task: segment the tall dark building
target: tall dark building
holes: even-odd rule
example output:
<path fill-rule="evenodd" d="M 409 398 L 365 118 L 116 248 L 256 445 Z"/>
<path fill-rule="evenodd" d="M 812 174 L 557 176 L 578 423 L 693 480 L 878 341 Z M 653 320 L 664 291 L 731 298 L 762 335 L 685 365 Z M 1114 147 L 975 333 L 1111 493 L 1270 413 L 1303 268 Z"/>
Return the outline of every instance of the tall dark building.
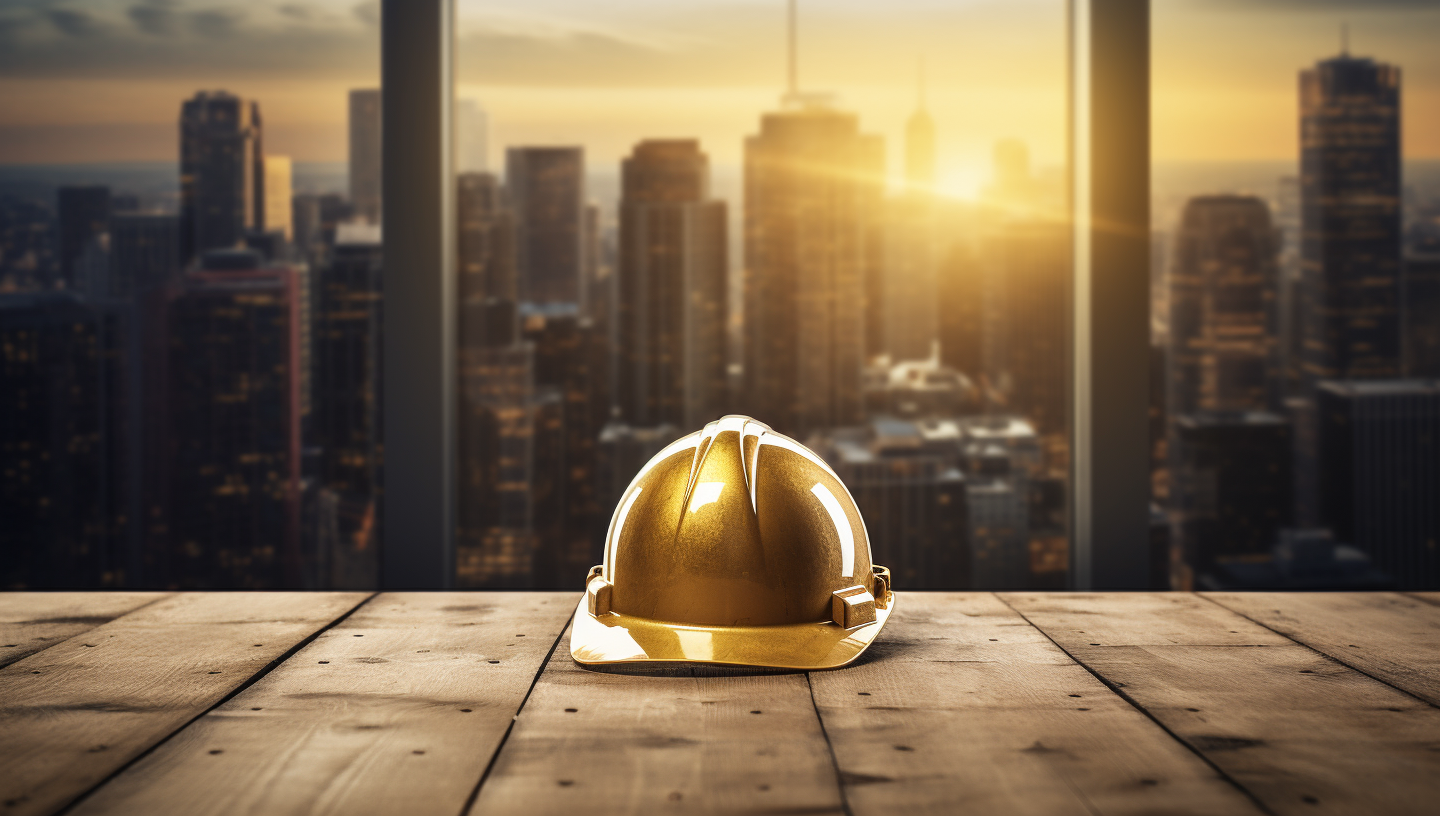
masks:
<path fill-rule="evenodd" d="M 879 137 L 861 134 L 857 117 L 809 97 L 791 95 L 782 110 L 763 115 L 759 134 L 748 138 L 745 149 L 745 396 L 750 414 L 785 434 L 804 436 L 814 429 L 855 424 L 864 413 L 861 374 L 866 352 L 866 298 L 867 238 L 875 234 L 872 180 L 883 176 L 883 154 Z"/>
<path fill-rule="evenodd" d="M 355 215 L 372 224 L 379 224 L 381 219 L 382 175 L 381 157 L 382 145 L 382 93 L 380 89 L 354 89 L 349 93 L 349 192 Z"/>
<path fill-rule="evenodd" d="M 321 587 L 372 586 L 376 578 L 382 527 L 378 518 L 382 470 L 383 390 L 383 278 L 381 234 L 377 225 L 352 224 L 339 227 L 329 265 L 319 270 L 314 335 L 315 441 L 321 449 L 319 475 L 320 503 L 315 564 Z"/>
<path fill-rule="evenodd" d="M 695 428 L 720 415 L 726 390 L 727 240 L 726 203 L 709 198 L 709 162 L 695 140 L 642 141 L 622 164 L 622 198 L 620 204 L 619 296 L 616 301 L 618 403 L 622 420 L 636 427 L 666 424 Z"/>
<path fill-rule="evenodd" d="M 992 408 L 1027 418 L 1043 438 L 1062 443 L 1068 438 L 1068 395 L 1070 287 L 1070 231 L 1064 223 L 1036 220 L 1018 220 L 1000 225 L 986 238 L 982 246 L 983 298 L 984 388 Z"/>
<path fill-rule="evenodd" d="M 124 213 L 113 215 L 110 222 L 110 276 L 111 294 L 118 297 L 127 297 L 148 291 L 173 281 L 180 272 L 180 239 L 179 220 L 175 215 L 159 214 Z"/>
<path fill-rule="evenodd" d="M 1401 229 L 1400 72 L 1397 67 L 1343 54 L 1302 72 L 1300 79 L 1302 220 L 1300 320 L 1304 320 L 1302 378 L 1307 397 L 1319 380 L 1389 378 L 1401 376 Z"/>
<path fill-rule="evenodd" d="M 301 587 L 308 584 L 299 541 L 302 381 L 302 276 L 291 267 L 265 267 L 257 253 L 242 251 L 206 253 L 200 266 L 163 292 L 151 326 L 154 344 L 149 356 L 157 362 L 152 393 L 147 396 L 149 487 L 145 507 L 151 581 L 164 586 L 223 587 Z"/>
<path fill-rule="evenodd" d="M 536 586 L 568 586 L 574 574 L 583 574 L 598 558 L 603 541 L 599 541 L 602 511 L 597 500 L 596 444 L 609 415 L 608 368 L 609 345 L 589 317 L 580 316 L 575 308 L 531 308 L 522 317 L 522 340 L 533 349 L 533 374 L 537 393 L 551 393 L 558 401 L 558 414 L 553 419 L 559 432 L 539 439 L 555 438 L 550 447 L 536 449 L 537 500 L 534 506 L 534 528 L 540 537 L 535 578 Z"/>
<path fill-rule="evenodd" d="M 976 379 L 983 375 L 984 277 L 974 251 L 966 242 L 955 242 L 944 254 L 937 270 L 937 332 L 940 343 L 941 360 L 947 366 Z"/>
<path fill-rule="evenodd" d="M 1440 589 L 1440 451 L 1440 380 L 1326 381 L 1317 388 L 1319 499 L 1320 523 L 1332 530 L 1337 540 L 1355 544 L 1369 554 L 1375 565 L 1394 578 L 1401 589 Z"/>
<path fill-rule="evenodd" d="M 1282 383 L 1278 303 L 1280 235 L 1272 224 L 1268 206 L 1258 198 L 1246 196 L 1202 196 L 1188 201 L 1175 240 L 1175 255 L 1169 278 L 1170 337 L 1168 406 L 1176 416 L 1204 411 L 1268 411 L 1279 407 Z"/>
<path fill-rule="evenodd" d="M 1289 423 L 1277 415 L 1259 412 L 1205 412 L 1175 417 L 1176 465 L 1171 488 L 1172 500 L 1178 519 L 1178 544 L 1196 574 L 1208 573 L 1222 562 L 1268 557 L 1282 529 L 1292 525 L 1291 432 Z"/>
<path fill-rule="evenodd" d="M 464 173 L 457 178 L 458 298 L 460 302 L 460 345 L 462 349 L 484 346 L 505 346 L 517 339 L 516 313 L 518 294 L 515 236 L 515 220 L 504 191 L 496 177 L 488 173 Z"/>
<path fill-rule="evenodd" d="M 125 388 L 116 315 L 86 303 L 70 293 L 0 294 L 0 435 L 0 588 L 113 587 L 138 578 L 125 543 L 131 522 L 126 501 L 127 465 L 133 455 L 123 434 Z"/>
<path fill-rule="evenodd" d="M 885 256 L 881 310 L 885 313 L 882 325 L 876 328 L 882 335 L 875 338 L 880 344 L 871 343 L 871 351 L 887 352 L 892 360 L 927 360 L 938 337 L 937 287 L 936 279 L 940 245 L 936 222 L 937 210 L 934 194 L 935 172 L 935 131 L 933 121 L 922 100 L 907 123 L 905 157 L 907 190 L 885 203 Z"/>
<path fill-rule="evenodd" d="M 580 147 L 518 147 L 507 150 L 506 184 L 517 223 L 517 256 L 519 300 L 528 303 L 580 303 L 582 278 L 586 255 L 584 154 Z"/>
<path fill-rule="evenodd" d="M 473 348 L 461 356 L 463 365 L 459 374 L 458 479 L 461 500 L 457 506 L 456 583 L 463 587 L 535 587 L 556 571 L 551 559 L 564 518 L 561 502 L 563 410 L 561 395 L 554 389 L 536 389 L 534 345 L 524 341 L 508 345 Z M 540 551 L 545 542 L 552 546 L 545 554 Z"/>
<path fill-rule="evenodd" d="M 204 251 L 240 247 L 247 234 L 265 229 L 264 167 L 261 123 L 258 104 L 222 91 L 201 92 L 183 103 L 180 120 L 181 261 L 186 265 Z"/>
<path fill-rule="evenodd" d="M 104 186 L 85 186 L 81 187 L 62 187 L 57 190 L 58 248 L 59 277 L 66 289 L 79 289 L 83 283 L 80 268 L 86 251 L 91 242 L 108 232 L 111 209 L 111 190 Z"/>
<path fill-rule="evenodd" d="M 1405 329 L 1407 372 L 1410 377 L 1440 378 L 1440 253 L 1415 253 L 1406 258 Z"/>

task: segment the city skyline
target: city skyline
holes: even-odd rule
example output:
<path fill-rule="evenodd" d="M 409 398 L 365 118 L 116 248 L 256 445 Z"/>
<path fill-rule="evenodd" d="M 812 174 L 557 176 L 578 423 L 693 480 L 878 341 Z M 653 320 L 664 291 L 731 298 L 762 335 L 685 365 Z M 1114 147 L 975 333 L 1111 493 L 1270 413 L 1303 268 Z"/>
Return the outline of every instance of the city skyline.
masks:
<path fill-rule="evenodd" d="M 770 106 L 783 84 L 782 4 L 775 2 L 706 3 L 681 11 L 657 11 L 654 2 L 630 0 L 601 12 L 564 0 L 550 0 L 526 12 L 461 5 L 457 96 L 480 101 L 494 121 L 488 165 L 499 166 L 504 144 L 582 144 L 593 163 L 615 164 L 642 138 L 699 138 L 719 172 L 739 166 L 752 111 Z M 15 103 L 0 113 L 0 153 L 22 163 L 164 159 L 174 134 L 167 100 L 208 85 L 266 101 L 268 149 L 305 161 L 345 161 L 345 91 L 378 81 L 378 34 L 347 5 L 319 3 L 307 22 L 257 10 L 212 33 L 201 58 L 194 51 L 196 23 L 176 23 L 175 46 L 145 33 L 115 13 L 81 4 L 95 18 L 89 34 L 65 34 L 49 19 L 20 19 L 6 30 L 13 53 L 0 59 L 0 91 Z M 992 3 L 910 4 L 893 21 L 877 20 L 853 3 L 801 5 L 801 85 L 831 91 L 889 145 L 889 174 L 902 178 L 901 149 L 917 58 L 928 61 L 931 106 L 938 132 L 940 191 L 972 198 L 982 187 L 992 144 L 1007 136 L 1025 139 L 1039 166 L 1059 164 L 1064 154 L 1063 5 L 1056 0 L 998 6 Z M 1155 157 L 1158 161 L 1284 159 L 1297 155 L 1293 66 L 1339 49 L 1339 25 L 1350 21 L 1352 53 L 1382 56 L 1406 69 L 1406 150 L 1409 157 L 1440 157 L 1440 61 L 1408 17 L 1432 13 L 1411 5 L 1330 3 L 1300 13 L 1273 0 L 1260 4 L 1167 2 L 1154 10 Z M 315 41 L 304 55 L 271 54 L 303 34 Z M 183 55 L 189 60 L 182 76 L 168 67 Z M 193 14 L 228 6 L 203 2 Z M 60 55 L 89 50 L 61 65 Z M 862 42 L 859 60 L 848 49 Z M 973 35 L 983 24 L 993 36 Z M 246 53 L 267 58 L 247 64 Z"/>
<path fill-rule="evenodd" d="M 914 586 L 1061 587 L 1069 567 L 1071 236 L 1064 214 L 1064 178 L 1028 137 L 989 142 L 974 206 L 928 194 L 949 134 L 931 88 L 907 88 L 900 146 L 844 93 L 834 95 L 802 78 L 745 111 L 743 176 L 721 182 L 709 141 L 643 134 L 619 163 L 584 142 L 490 140 L 480 125 L 463 135 L 504 150 L 504 163 L 458 148 L 456 185 L 457 335 L 456 586 L 568 586 L 599 560 L 605 521 L 629 475 L 666 442 L 719 415 L 743 410 L 818 452 L 846 482 L 900 575 Z M 383 552 L 384 289 L 378 93 L 371 84 L 348 87 L 350 166 L 328 194 L 297 184 L 267 97 L 220 92 L 207 83 L 179 95 L 179 214 L 157 216 L 126 186 L 56 184 L 51 205 L 5 196 L 5 287 L 24 291 L 0 300 L 11 381 L 57 407 L 40 456 L 46 481 L 11 493 L 101 512 L 82 539 L 35 514 L 28 535 L 50 535 L 76 559 L 127 565 L 86 574 L 113 584 L 276 586 L 367 585 Z M 1440 185 L 1401 186 L 1405 59 L 1351 55 L 1318 50 L 1288 69 L 1296 106 L 1288 130 L 1303 154 L 1265 169 L 1262 196 L 1229 196 L 1215 177 L 1194 178 L 1178 221 L 1157 171 L 1151 255 L 1156 322 L 1152 345 L 1153 485 L 1148 582 L 1183 588 L 1286 582 L 1294 541 L 1335 561 L 1342 546 L 1382 552 L 1359 519 L 1403 520 L 1411 550 L 1436 523 L 1422 500 L 1379 505 L 1347 483 L 1343 464 L 1373 448 L 1372 435 L 1347 431 L 1370 408 L 1324 395 L 1382 392 L 1426 396 L 1416 422 L 1381 424 L 1390 447 L 1366 472 L 1408 486 L 1405 455 L 1434 420 L 1433 384 L 1416 392 L 1401 348 L 1427 349 L 1434 331 L 1404 298 L 1411 252 L 1420 271 L 1440 242 Z M 1336 568 L 1326 581 L 1411 581 L 1380 557 Z M 39 558 L 34 580 L 66 580 Z M 1360 282 L 1374 303 L 1336 294 Z M 1356 521 L 1330 515 L 1338 492 Z M 464 104 L 463 118 L 507 120 Z"/>

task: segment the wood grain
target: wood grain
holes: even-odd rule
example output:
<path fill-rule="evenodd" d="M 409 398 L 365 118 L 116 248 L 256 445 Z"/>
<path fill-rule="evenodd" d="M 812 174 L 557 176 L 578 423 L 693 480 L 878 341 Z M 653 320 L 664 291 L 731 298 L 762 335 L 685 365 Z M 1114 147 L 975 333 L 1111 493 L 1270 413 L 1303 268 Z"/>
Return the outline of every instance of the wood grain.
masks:
<path fill-rule="evenodd" d="M 1440 707 L 1440 607 L 1396 593 L 1351 593 L 1204 593 L 1207 598 L 1356 669 Z"/>
<path fill-rule="evenodd" d="M 5 738 L 0 741 L 0 809 L 5 814 L 52 814 L 225 697 L 286 652 L 366 599 L 366 593 L 188 593 L 164 599 L 0 669 L 0 720 Z"/>
<path fill-rule="evenodd" d="M 7 665 L 169 595 L 155 592 L 0 592 L 0 668 Z"/>
<path fill-rule="evenodd" d="M 843 813 L 834 765 L 815 712 L 805 675 L 709 670 L 598 672 L 580 668 L 569 657 L 568 632 L 536 685 L 475 804 L 471 814 L 667 814 L 754 813 L 837 814 Z"/>
<path fill-rule="evenodd" d="M 245 691 L 211 711 L 80 803 L 77 814 L 232 813 L 281 814 L 459 814 L 463 809 L 573 609 L 577 593 L 446 593 L 384 593 L 326 632 Z"/>
<path fill-rule="evenodd" d="M 1001 596 L 1081 662 L 1133 700 L 1277 814 L 1433 814 L 1440 797 L 1440 711 L 1200 597 L 1178 593 L 1091 594 L 1014 594 Z"/>
<path fill-rule="evenodd" d="M 1260 812 L 1238 790 L 1139 711 L 1113 693 L 991 593 L 901 593 L 888 627 L 862 664 L 847 670 L 812 674 L 818 707 L 836 754 L 853 814 L 933 813 L 1040 814 L 1143 814 L 1163 812 L 1181 802 L 1186 813 L 1239 814 Z"/>

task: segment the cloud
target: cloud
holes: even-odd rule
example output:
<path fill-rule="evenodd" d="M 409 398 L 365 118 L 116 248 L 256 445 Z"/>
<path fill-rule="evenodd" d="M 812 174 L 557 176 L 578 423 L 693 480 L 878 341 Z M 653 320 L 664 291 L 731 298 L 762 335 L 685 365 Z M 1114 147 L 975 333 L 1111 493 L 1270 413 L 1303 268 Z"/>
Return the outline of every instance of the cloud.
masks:
<path fill-rule="evenodd" d="M 201 36 L 212 39 L 221 39 L 228 38 L 235 34 L 239 22 L 244 13 L 235 10 L 227 9 L 205 9 L 191 12 L 189 16 L 191 29 Z"/>
<path fill-rule="evenodd" d="M 291 19 L 303 22 L 309 22 L 316 19 L 316 13 L 314 9 L 308 6 L 295 3 L 288 3 L 277 6 L 277 12 L 283 16 Z"/>
<path fill-rule="evenodd" d="M 379 0 L 364 0 L 353 7 L 352 12 L 353 16 L 365 25 L 372 26 L 378 26 L 380 22 L 380 5 Z"/>
<path fill-rule="evenodd" d="M 44 12 L 44 16 L 48 19 L 52 26 L 66 36 L 74 38 L 90 38 L 105 33 L 106 27 L 88 12 L 68 9 L 49 9 Z"/>
<path fill-rule="evenodd" d="M 173 35 L 179 28 L 180 16 L 175 9 L 178 4 L 173 0 L 149 0 L 130 7 L 126 13 L 136 28 L 146 34 L 157 36 Z"/>

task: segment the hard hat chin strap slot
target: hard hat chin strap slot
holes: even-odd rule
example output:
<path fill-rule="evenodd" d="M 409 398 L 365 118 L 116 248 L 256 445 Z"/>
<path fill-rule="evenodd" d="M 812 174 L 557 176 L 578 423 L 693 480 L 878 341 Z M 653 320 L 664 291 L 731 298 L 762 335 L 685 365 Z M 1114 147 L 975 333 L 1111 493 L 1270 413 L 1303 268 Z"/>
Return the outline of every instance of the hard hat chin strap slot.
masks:
<path fill-rule="evenodd" d="M 876 598 L 863 586 L 858 585 L 835 591 L 832 595 L 832 620 L 842 628 L 850 629 L 876 621 Z"/>
<path fill-rule="evenodd" d="M 596 617 L 612 613 L 613 586 L 599 575 L 597 566 L 592 572 L 587 584 L 587 606 L 589 614 Z"/>

